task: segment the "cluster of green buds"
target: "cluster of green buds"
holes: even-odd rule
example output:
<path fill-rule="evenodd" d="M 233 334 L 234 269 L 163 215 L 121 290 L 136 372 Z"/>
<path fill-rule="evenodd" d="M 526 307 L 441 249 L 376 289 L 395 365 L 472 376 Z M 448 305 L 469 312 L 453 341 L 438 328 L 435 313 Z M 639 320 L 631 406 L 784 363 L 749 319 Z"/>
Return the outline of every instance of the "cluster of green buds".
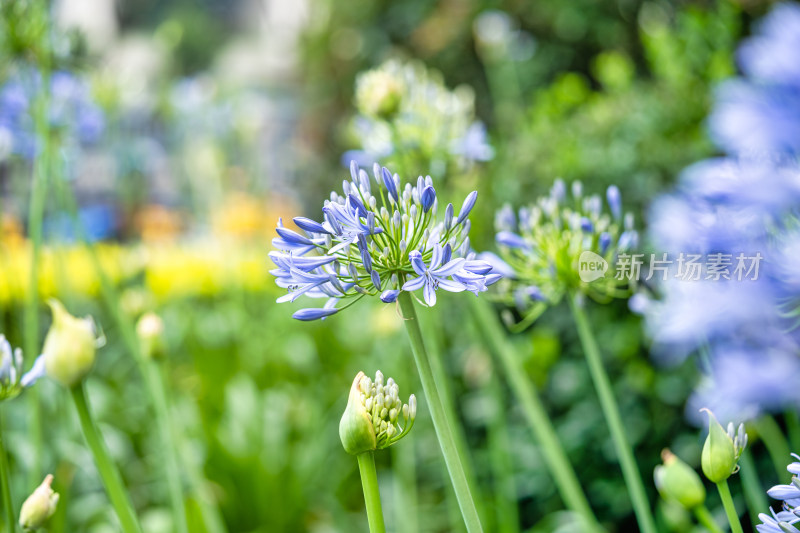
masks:
<path fill-rule="evenodd" d="M 619 255 L 636 246 L 638 242 L 638 234 L 633 228 L 633 216 L 629 213 L 623 217 L 620 190 L 615 186 L 610 186 L 606 193 L 608 211 L 604 207 L 602 199 L 596 195 L 584 195 L 581 181 L 572 182 L 570 195 L 564 181 L 556 180 L 549 194 L 540 198 L 532 205 L 520 208 L 516 214 L 509 204 L 497 212 L 495 219 L 496 235 L 499 257 L 489 254 L 482 254 L 481 258 L 492 264 L 506 279 L 499 284 L 501 294 L 524 315 L 523 321 L 535 319 L 548 306 L 557 303 L 569 292 L 580 292 L 600 302 L 606 302 L 616 297 L 626 297 L 631 294 L 632 276 L 618 276 L 611 267 Z"/>
<path fill-rule="evenodd" d="M 445 85 L 440 73 L 427 69 L 421 63 L 389 60 L 378 67 L 360 74 L 356 80 L 355 105 L 359 114 L 354 121 L 353 130 L 355 140 L 360 149 L 345 154 L 344 162 L 354 159 L 367 166 L 379 160 L 408 172 L 426 167 L 434 177 L 444 177 L 450 162 L 455 162 L 459 170 L 466 170 L 476 161 L 486 161 L 493 157 L 493 151 L 487 142 L 485 127 L 475 119 L 475 96 L 471 88 L 463 85 L 451 91 Z"/>
<path fill-rule="evenodd" d="M 701 458 L 703 472 L 708 479 L 715 483 L 723 482 L 739 470 L 738 461 L 747 443 L 748 438 L 743 423 L 736 430 L 733 422 L 728 423 L 727 432 L 717 420 L 712 412 L 707 409 L 701 409 L 709 415 L 709 432 L 704 445 Z"/>
<path fill-rule="evenodd" d="M 355 455 L 388 447 L 404 437 L 412 428 L 416 415 L 416 397 L 411 394 L 406 405 L 399 399 L 399 386 L 391 377 L 385 381 L 382 373 L 377 370 L 374 382 L 362 372 L 358 373 L 352 383 L 347 406 L 340 422 L 339 431 L 341 441 L 344 448 L 349 454 Z"/>
<path fill-rule="evenodd" d="M 32 531 L 42 528 L 53 514 L 55 513 L 59 499 L 59 494 L 54 492 L 51 486 L 53 481 L 53 475 L 47 475 L 44 480 L 24 502 L 21 509 L 19 523 L 22 528 L 27 531 Z"/>
<path fill-rule="evenodd" d="M 53 321 L 44 342 L 43 353 L 45 370 L 47 375 L 67 387 L 71 387 L 82 381 L 94 365 L 96 350 L 105 340 L 97 337 L 94 319 L 90 317 L 78 318 L 70 314 L 59 301 L 52 298 L 49 302 L 53 316 Z"/>
<path fill-rule="evenodd" d="M 706 491 L 702 481 L 696 471 L 669 450 L 665 449 L 661 453 L 663 464 L 655 467 L 654 474 L 654 479 L 656 487 L 663 498 L 668 501 L 677 503 L 687 510 L 692 510 L 704 504 L 706 497 Z"/>

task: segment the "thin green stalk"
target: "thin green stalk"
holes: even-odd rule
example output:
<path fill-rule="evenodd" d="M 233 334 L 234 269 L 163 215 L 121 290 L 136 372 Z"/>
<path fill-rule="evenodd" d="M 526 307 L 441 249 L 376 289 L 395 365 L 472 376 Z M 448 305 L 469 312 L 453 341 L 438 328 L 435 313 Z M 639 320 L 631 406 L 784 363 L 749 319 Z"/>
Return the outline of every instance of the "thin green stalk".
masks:
<path fill-rule="evenodd" d="M 33 358 L 38 354 L 39 328 L 39 272 L 40 254 L 42 246 L 43 223 L 48 176 L 51 170 L 52 142 L 48 118 L 50 77 L 47 65 L 42 64 L 39 69 L 41 90 L 37 98 L 34 116 L 36 136 L 39 147 L 34 161 L 28 215 L 28 236 L 30 243 L 30 261 L 28 275 L 28 284 L 24 312 L 24 353 Z M 43 449 L 43 439 L 41 417 L 41 405 L 38 388 L 33 388 L 27 396 L 29 427 L 29 440 L 33 453 L 33 464 L 29 474 L 31 483 L 38 482 L 41 472 Z"/>
<path fill-rule="evenodd" d="M 165 468 L 172 512 L 176 530 L 180 533 L 188 533 L 181 479 L 181 473 L 178 465 L 177 450 L 171 428 L 163 383 L 157 372 L 151 370 L 141 352 L 134 326 L 123 313 L 117 293 L 105 272 L 95 249 L 86 238 L 85 231 L 78 216 L 76 202 L 68 185 L 61 180 L 58 180 L 59 191 L 66 206 L 89 253 L 96 274 L 100 282 L 101 293 L 121 333 L 122 340 L 128 351 L 137 363 L 144 377 L 145 387 L 152 403 L 166 464 Z"/>
<path fill-rule="evenodd" d="M 129 498 L 124 488 L 118 470 L 110 458 L 104 442 L 92 418 L 86 398 L 83 382 L 79 383 L 71 388 L 71 393 L 80 421 L 82 431 L 93 456 L 107 493 L 119 519 L 123 533 L 141 533 L 141 529 Z"/>
<path fill-rule="evenodd" d="M 739 458 L 740 474 L 744 490 L 744 494 L 751 522 L 754 527 L 761 522 L 758 518 L 759 513 L 765 512 L 768 507 L 768 503 L 756 469 L 750 451 L 746 449 Z"/>
<path fill-rule="evenodd" d="M 638 523 L 642 533 L 656 533 L 655 524 L 640 473 L 625 433 L 617 403 L 614 397 L 610 381 L 603 364 L 600 352 L 585 313 L 576 295 L 570 295 L 569 302 L 587 362 L 616 451 Z"/>
<path fill-rule="evenodd" d="M 452 381 L 445 369 L 442 353 L 444 349 L 443 330 L 439 315 L 436 310 L 426 313 L 426 320 L 420 325 L 427 339 L 435 338 L 438 342 L 430 342 L 426 348 L 434 380 L 438 387 L 439 392 L 447 422 L 453 433 L 454 439 L 459 456 L 462 460 L 462 466 L 477 510 L 482 522 L 486 521 L 486 510 L 482 504 L 482 496 L 477 483 L 471 458 L 468 452 L 466 437 L 455 408 L 454 396 L 448 384 Z"/>
<path fill-rule="evenodd" d="M 521 407 L 530 427 L 539 443 L 547 465 L 566 506 L 582 517 L 586 524 L 595 529 L 600 529 L 599 524 L 588 502 L 577 475 L 568 458 L 557 436 L 556 432 L 532 382 L 527 379 L 518 354 L 505 335 L 497 317 L 485 301 L 470 298 L 472 315 L 476 326 L 494 354 L 499 359 L 507 380 Z"/>
<path fill-rule="evenodd" d="M 800 418 L 795 410 L 790 409 L 786 411 L 784 416 L 792 449 L 797 451 L 795 452 L 800 454 Z"/>
<path fill-rule="evenodd" d="M 519 533 L 520 529 L 517 489 L 514 468 L 511 455 L 507 451 L 512 448 L 509 440 L 506 408 L 499 378 L 495 372 L 491 372 L 489 390 L 494 400 L 495 411 L 489 422 L 487 430 L 487 438 L 494 481 L 495 497 L 495 530 L 499 533 Z"/>
<path fill-rule="evenodd" d="M 0 483 L 2 486 L 2 496 L 6 526 L 6 531 L 10 533 L 16 532 L 16 521 L 14 509 L 12 501 L 10 485 L 10 471 L 7 453 L 2 436 L 2 419 L 0 419 Z"/>
<path fill-rule="evenodd" d="M 419 531 L 419 526 L 417 518 L 418 510 L 418 501 L 416 481 L 416 460 L 414 450 L 414 441 L 412 440 L 403 446 L 391 446 L 394 485 L 395 529 L 401 533 L 415 533 Z"/>
<path fill-rule="evenodd" d="M 374 458 L 374 452 L 370 451 L 357 455 L 357 457 L 366 507 L 370 533 L 385 533 L 385 528 L 377 476 Z"/>
<path fill-rule="evenodd" d="M 176 449 L 173 429 L 174 425 L 170 422 L 166 388 L 163 375 L 159 363 L 154 361 L 149 361 L 144 370 L 148 374 L 147 380 L 152 383 L 153 405 L 157 415 L 154 420 L 158 425 L 161 436 L 166 448 L 163 453 L 166 470 L 168 487 L 172 504 L 173 523 L 175 530 L 184 533 L 188 533 L 188 528 L 181 479 L 181 472 L 176 454 L 170 452 Z"/>
<path fill-rule="evenodd" d="M 761 439 L 764 443 L 770 456 L 779 479 L 783 479 L 786 475 L 786 465 L 791 461 L 791 451 L 788 442 L 776 420 L 771 415 L 764 415 L 752 422 Z"/>
<path fill-rule="evenodd" d="M 448 423 L 424 344 L 418 318 L 416 313 L 411 295 L 407 292 L 401 292 L 398 300 L 407 331 L 425 395 L 428 402 L 432 420 L 464 521 L 469 533 L 482 532 L 482 527 L 470 490 L 451 428 Z"/>
<path fill-rule="evenodd" d="M 723 529 L 718 526 L 714 520 L 713 517 L 705 505 L 701 505 L 694 508 L 693 511 L 699 523 L 712 533 L 724 533 Z"/>
<path fill-rule="evenodd" d="M 729 522 L 730 524 L 732 533 L 743 533 L 743 529 L 737 512 L 726 479 L 716 484 Z"/>

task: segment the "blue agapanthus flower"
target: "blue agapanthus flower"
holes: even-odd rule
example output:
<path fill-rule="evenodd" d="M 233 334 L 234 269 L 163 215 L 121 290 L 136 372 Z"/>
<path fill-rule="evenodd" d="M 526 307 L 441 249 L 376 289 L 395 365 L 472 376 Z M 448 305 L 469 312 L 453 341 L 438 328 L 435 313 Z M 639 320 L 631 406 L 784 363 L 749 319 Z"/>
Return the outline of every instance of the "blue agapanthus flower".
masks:
<path fill-rule="evenodd" d="M 783 501 L 782 510 L 777 513 L 770 508 L 771 516 L 764 513 L 759 514 L 759 518 L 763 523 L 756 526 L 759 533 L 790 533 L 795 532 L 800 533 L 800 529 L 796 527 L 800 522 L 800 456 L 792 454 L 797 461 L 787 466 L 787 470 L 792 474 L 791 484 L 783 485 L 776 485 L 766 492 L 771 498 Z"/>
<path fill-rule="evenodd" d="M 709 276 L 707 261 L 698 280 L 670 279 L 657 287 L 658 298 L 635 304 L 646 314 L 656 357 L 676 362 L 699 350 L 702 354 L 707 377 L 691 400 L 688 412 L 705 405 L 729 418 L 750 418 L 762 412 L 800 406 L 800 346 L 797 327 L 800 308 L 800 221 L 797 210 L 800 194 L 800 68 L 800 5 L 780 4 L 763 20 L 754 36 L 742 43 L 738 57 L 744 76 L 721 85 L 709 123 L 711 137 L 729 155 L 701 162 L 684 170 L 678 190 L 656 201 L 651 212 L 651 237 L 656 247 L 672 256 L 724 257 L 730 267 L 725 276 Z M 746 266 L 741 261 L 745 257 L 752 259 Z"/>
<path fill-rule="evenodd" d="M 48 100 L 48 118 L 50 127 L 57 132 L 66 132 L 62 137 L 63 142 L 71 142 L 86 146 L 98 142 L 105 128 L 105 117 L 101 109 L 92 98 L 90 88 L 85 80 L 69 72 L 57 71 L 50 76 Z M 33 69 L 20 68 L 14 71 L 0 88 L 0 139 L 7 139 L 0 145 L 0 159 L 11 154 L 31 159 L 35 156 L 37 143 L 36 138 L 34 110 L 42 86 L 41 75 Z"/>
<path fill-rule="evenodd" d="M 322 308 L 301 309 L 292 316 L 300 320 L 322 319 L 334 314 L 364 296 L 378 296 L 386 303 L 394 302 L 402 291 L 414 292 L 423 288 L 423 298 L 429 306 L 435 305 L 438 288 L 452 292 L 470 291 L 477 295 L 502 277 L 488 263 L 476 258 L 470 247 L 468 216 L 475 204 L 477 192 L 469 193 L 457 215 L 452 204 L 447 205 L 442 218 L 438 219 L 438 198 L 431 178 L 419 176 L 415 184 L 401 184 L 399 176 L 375 163 L 372 178 L 353 161 L 350 167 L 351 179 L 343 182 L 342 195 L 335 192 L 324 202 L 322 222 L 299 216 L 293 219 L 299 231 L 285 227 L 280 220 L 273 246 L 278 250 L 269 254 L 277 268 L 271 271 L 278 285 L 288 291 L 278 302 L 294 301 L 302 296 L 328 299 Z"/>
<path fill-rule="evenodd" d="M 579 292 L 601 302 L 630 295 L 629 287 L 635 282 L 630 272 L 617 271 L 611 267 L 618 257 L 632 257 L 626 253 L 638 243 L 638 234 L 633 227 L 633 216 L 623 215 L 621 194 L 617 186 L 607 188 L 605 206 L 601 196 L 584 194 L 581 182 L 573 182 L 568 194 L 566 183 L 556 180 L 549 194 L 515 212 L 510 205 L 503 206 L 495 215 L 496 240 L 499 256 L 485 252 L 480 258 L 493 266 L 495 272 L 502 273 L 506 279 L 498 292 L 499 296 L 515 306 L 523 317 L 519 327 L 524 327 L 534 320 L 550 305 L 556 304 L 569 292 Z M 580 265 L 588 260 L 606 268 L 587 278 Z"/>

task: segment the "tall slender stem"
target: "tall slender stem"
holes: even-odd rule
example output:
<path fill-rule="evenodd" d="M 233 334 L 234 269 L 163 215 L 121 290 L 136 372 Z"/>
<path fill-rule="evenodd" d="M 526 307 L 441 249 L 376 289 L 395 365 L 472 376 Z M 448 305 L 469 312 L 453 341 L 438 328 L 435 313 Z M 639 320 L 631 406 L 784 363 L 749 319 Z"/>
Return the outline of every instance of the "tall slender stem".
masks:
<path fill-rule="evenodd" d="M 357 455 L 357 457 L 364 496 L 370 533 L 385 533 L 385 528 L 375 464 L 374 459 L 374 452 L 370 451 Z"/>
<path fill-rule="evenodd" d="M 166 473 L 171 506 L 176 530 L 180 533 L 188 533 L 183 496 L 178 465 L 177 450 L 168 416 L 168 412 L 163 383 L 158 373 L 149 368 L 140 348 L 133 324 L 127 319 L 122 310 L 119 297 L 103 268 L 96 250 L 87 240 L 85 230 L 79 218 L 75 199 L 67 184 L 57 179 L 57 187 L 79 233 L 86 246 L 93 266 L 100 283 L 101 294 L 119 328 L 123 342 L 144 376 L 145 388 L 153 405 L 158 431 L 166 461 Z"/>
<path fill-rule="evenodd" d="M 761 484 L 749 449 L 745 449 L 739 459 L 740 470 L 739 474 L 743 485 L 745 498 L 753 527 L 762 522 L 758 518 L 759 513 L 764 512 L 768 507 L 768 502 Z"/>
<path fill-rule="evenodd" d="M 425 320 L 419 324 L 426 339 L 434 339 L 438 342 L 429 342 L 426 347 L 434 381 L 437 384 L 442 405 L 447 423 L 451 429 L 464 472 L 479 516 L 482 522 L 486 521 L 486 510 L 482 504 L 482 496 L 477 483 L 471 458 L 468 452 L 465 433 L 459 421 L 451 388 L 449 384 L 451 380 L 445 369 L 442 354 L 444 349 L 443 330 L 440 320 L 440 315 L 434 310 L 427 310 L 432 312 L 425 313 Z"/>
<path fill-rule="evenodd" d="M 776 420 L 771 415 L 763 415 L 752 422 L 761 439 L 764 443 L 771 458 L 778 477 L 783 478 L 786 472 L 786 466 L 791 458 L 791 451 L 788 442 Z"/>
<path fill-rule="evenodd" d="M 577 295 L 570 295 L 569 302 L 586 359 L 617 454 L 637 520 L 642 533 L 656 533 L 655 524 L 640 473 L 625 433 L 617 403 L 614 397 L 610 381 L 603 364 L 599 349 L 586 316 Z"/>
<path fill-rule="evenodd" d="M 37 151 L 33 166 L 28 216 L 28 235 L 30 242 L 30 263 L 28 267 L 28 284 L 24 312 L 24 353 L 33 358 L 39 353 L 37 345 L 39 338 L 39 258 L 42 244 L 43 222 L 48 176 L 51 170 L 52 141 L 50 133 L 49 112 L 50 90 L 50 72 L 47 64 L 43 63 L 39 65 L 40 85 L 34 111 Z M 33 388 L 27 396 L 29 412 L 29 441 L 33 450 L 33 466 L 30 471 L 30 482 L 34 483 L 39 481 L 43 451 L 43 441 L 41 417 L 41 405 L 38 388 Z"/>
<path fill-rule="evenodd" d="M 737 512 L 726 479 L 716 484 L 729 522 L 730 524 L 732 533 L 743 533 L 743 529 Z"/>
<path fill-rule="evenodd" d="M 10 475 L 7 452 L 5 446 L 2 436 L 2 419 L 0 419 L 0 483 L 2 486 L 2 496 L 6 526 L 6 532 L 11 533 L 16 532 L 16 521 L 14 509 L 12 501 L 10 485 Z"/>
<path fill-rule="evenodd" d="M 494 354 L 499 359 L 507 380 L 521 407 L 530 427 L 539 443 L 547 465 L 566 506 L 582 517 L 587 527 L 596 529 L 600 527 L 596 518 L 590 507 L 577 475 L 568 458 L 557 436 L 556 432 L 532 382 L 526 378 L 519 356 L 502 331 L 502 327 L 496 316 L 484 301 L 477 299 L 470 299 L 471 303 L 470 309 L 476 326 Z"/>
<path fill-rule="evenodd" d="M 784 418 L 786 423 L 787 431 L 792 448 L 800 453 L 800 418 L 796 410 L 790 409 L 785 412 Z"/>
<path fill-rule="evenodd" d="M 124 533 L 142 533 L 132 505 L 122 483 L 118 470 L 110 458 L 104 442 L 92 418 L 86 398 L 83 383 L 79 383 L 71 388 L 71 394 L 77 411 L 84 436 L 91 451 L 110 500 L 120 521 L 121 526 Z"/>
<path fill-rule="evenodd" d="M 713 519 L 713 517 L 705 505 L 701 505 L 694 508 L 693 511 L 699 523 L 712 533 L 724 533 L 722 528 L 719 527 Z"/>
<path fill-rule="evenodd" d="M 176 449 L 173 429 L 174 425 L 170 421 L 166 389 L 159 362 L 151 361 L 145 365 L 144 371 L 147 375 L 147 379 L 151 384 L 153 395 L 153 406 L 157 414 L 155 421 L 158 425 L 162 440 L 166 447 L 163 453 L 172 508 L 173 520 L 175 530 L 182 533 L 188 532 L 181 479 L 181 473 L 176 454 L 171 452 Z"/>
<path fill-rule="evenodd" d="M 433 375 L 427 353 L 425 349 L 420 326 L 411 295 L 407 292 L 401 292 L 398 299 L 425 395 L 428 402 L 434 427 L 466 526 L 469 533 L 482 532 L 482 526 L 469 487 L 451 428 L 447 422 L 446 416 Z"/>
<path fill-rule="evenodd" d="M 395 529 L 400 533 L 415 533 L 419 531 L 418 514 L 418 505 L 416 469 L 416 459 L 414 451 L 414 441 L 412 440 L 401 446 L 391 446 L 393 473 L 394 482 L 393 487 L 395 515 Z"/>

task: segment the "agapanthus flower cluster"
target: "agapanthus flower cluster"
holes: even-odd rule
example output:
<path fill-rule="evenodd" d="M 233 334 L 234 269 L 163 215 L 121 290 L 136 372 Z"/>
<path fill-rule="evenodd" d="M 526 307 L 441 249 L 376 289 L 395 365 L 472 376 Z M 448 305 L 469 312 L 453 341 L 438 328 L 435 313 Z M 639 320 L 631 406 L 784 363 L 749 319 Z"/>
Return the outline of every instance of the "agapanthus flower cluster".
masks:
<path fill-rule="evenodd" d="M 745 279 L 729 274 L 721 277 L 709 276 L 705 270 L 699 280 L 687 281 L 669 279 L 658 288 L 659 297 L 644 306 L 657 357 L 677 362 L 699 348 L 706 355 L 708 377 L 690 403 L 688 413 L 696 412 L 696 406 L 709 406 L 727 417 L 750 418 L 764 411 L 800 405 L 800 352 L 795 319 L 800 301 L 800 273 L 797 259 L 800 248 L 800 233 L 796 207 L 800 198 L 800 68 L 796 59 L 800 54 L 800 7 L 794 4 L 778 4 L 739 50 L 739 62 L 745 77 L 728 81 L 720 87 L 710 121 L 711 136 L 729 156 L 701 162 L 685 170 L 678 191 L 657 201 L 652 209 L 651 230 L 655 247 L 675 257 L 682 253 L 725 258 L 733 269 L 740 255 L 759 259 L 758 269 Z"/>
<path fill-rule="evenodd" d="M 476 161 L 489 161 L 495 153 L 487 141 L 486 129 L 482 123 L 475 120 L 474 94 L 470 88 L 461 86 L 450 92 L 445 86 L 438 72 L 428 70 L 420 63 L 389 60 L 377 68 L 360 74 L 356 82 L 355 104 L 359 114 L 354 123 L 354 133 L 360 149 L 347 152 L 344 157 L 345 164 L 354 159 L 366 167 L 380 159 L 399 165 L 410 152 L 414 153 L 415 164 L 427 164 L 434 175 L 443 175 L 449 161 L 457 160 L 462 171 Z"/>
<path fill-rule="evenodd" d="M 415 184 L 402 185 L 399 176 L 375 163 L 372 178 L 353 161 L 351 165 L 351 179 L 343 182 L 342 195 L 335 192 L 324 202 L 322 222 L 303 217 L 293 218 L 301 232 L 286 228 L 280 220 L 273 246 L 281 251 L 271 252 L 270 257 L 277 267 L 272 272 L 278 285 L 288 290 L 288 294 L 278 298 L 278 302 L 294 301 L 301 296 L 328 299 L 322 308 L 303 309 L 293 314 L 296 319 L 313 320 L 330 316 L 364 296 L 379 296 L 384 303 L 394 302 L 402 291 L 415 291 L 422 289 L 425 302 L 430 306 L 436 305 L 438 288 L 453 292 L 470 291 L 477 295 L 500 278 L 487 262 L 476 259 L 469 240 L 470 222 L 468 218 L 477 198 L 477 191 L 468 194 L 457 215 L 452 204 L 447 204 L 441 221 L 438 216 L 438 201 L 431 177 L 419 177 Z"/>
<path fill-rule="evenodd" d="M 23 374 L 23 354 L 20 348 L 13 349 L 4 335 L 0 334 L 0 401 L 11 399 L 19 395 L 23 389 L 31 386 L 41 377 L 45 374 L 45 366 L 43 356 L 39 356 L 29 372 Z"/>
<path fill-rule="evenodd" d="M 629 214 L 623 216 L 620 191 L 615 185 L 606 190 L 607 212 L 601 198 L 596 195 L 584 195 L 581 182 L 572 182 L 570 194 L 563 180 L 557 180 L 548 195 L 539 198 L 533 205 L 520 208 L 517 213 L 507 204 L 495 216 L 496 240 L 500 257 L 488 253 L 480 255 L 508 279 L 502 284 L 505 295 L 524 315 L 533 318 L 547 306 L 557 303 L 569 291 L 581 292 L 599 301 L 629 295 L 630 276 L 622 276 L 620 280 L 610 268 L 618 254 L 637 246 L 638 234 L 633 228 L 633 217 Z M 605 261 L 606 270 L 598 271 L 598 277 L 589 281 L 581 278 L 580 264 L 592 260 L 600 269 Z"/>
<path fill-rule="evenodd" d="M 42 84 L 40 72 L 29 68 L 21 68 L 13 71 L 11 75 L 0 88 L 0 160 L 15 155 L 28 159 L 33 158 L 36 152 L 37 142 L 35 127 L 35 111 Z M 82 145 L 90 145 L 98 141 L 105 127 L 104 114 L 98 105 L 94 102 L 87 82 L 71 73 L 64 71 L 59 71 L 51 74 L 49 81 L 48 108 L 48 123 L 50 128 L 57 132 L 65 132 L 62 138 L 65 142 L 76 142 Z"/>
<path fill-rule="evenodd" d="M 767 494 L 772 498 L 783 501 L 782 510 L 776 513 L 774 510 L 770 509 L 771 516 L 764 513 L 759 514 L 759 518 L 763 523 L 756 526 L 759 533 L 800 533 L 800 486 L 800 456 L 792 454 L 798 460 L 787 466 L 787 470 L 792 474 L 791 484 L 785 485 L 777 485 L 768 490 Z"/>
<path fill-rule="evenodd" d="M 373 381 L 361 371 L 357 374 L 352 384 L 347 407 L 340 423 L 340 437 L 346 452 L 356 455 L 363 452 L 386 448 L 404 437 L 412 429 L 416 415 L 416 397 L 411 394 L 407 403 L 403 403 L 399 397 L 399 385 L 391 378 L 385 381 L 382 372 L 378 371 Z"/>

